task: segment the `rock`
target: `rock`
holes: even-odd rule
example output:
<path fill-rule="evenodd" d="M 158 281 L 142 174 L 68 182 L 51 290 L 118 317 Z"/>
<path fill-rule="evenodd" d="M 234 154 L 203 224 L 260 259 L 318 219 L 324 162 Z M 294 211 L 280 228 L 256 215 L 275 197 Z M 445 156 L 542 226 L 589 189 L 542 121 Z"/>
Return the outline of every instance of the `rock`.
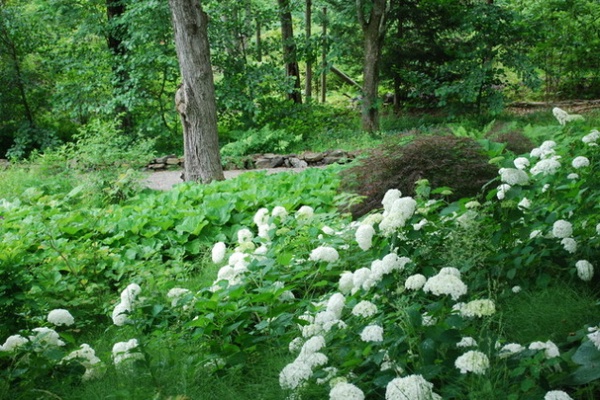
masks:
<path fill-rule="evenodd" d="M 276 168 L 280 167 L 284 165 L 284 158 L 281 156 L 276 156 L 271 159 L 270 168 Z"/>
<path fill-rule="evenodd" d="M 323 163 L 327 165 L 333 164 L 336 163 L 340 163 L 348 159 L 345 157 L 338 157 L 328 156 L 323 159 Z"/>
<path fill-rule="evenodd" d="M 271 159 L 267 158 L 257 158 L 254 162 L 254 167 L 257 168 L 270 168 L 271 166 Z"/>
<path fill-rule="evenodd" d="M 305 160 L 301 160 L 297 158 L 293 157 L 289 159 L 289 161 L 290 165 L 294 168 L 305 168 L 309 165 L 308 164 Z"/>
<path fill-rule="evenodd" d="M 310 152 L 307 152 L 303 153 L 302 158 L 308 163 L 316 163 L 322 160 L 326 156 L 322 153 Z"/>
<path fill-rule="evenodd" d="M 167 158 L 165 163 L 168 165 L 176 165 L 180 164 L 180 159 L 178 158 Z"/>
<path fill-rule="evenodd" d="M 349 157 L 349 155 L 346 151 L 342 150 L 333 150 L 328 153 L 328 156 L 333 157 L 337 157 L 341 158 L 345 157 Z"/>
<path fill-rule="evenodd" d="M 153 164 L 149 164 L 146 168 L 156 170 L 163 169 L 167 166 L 166 165 L 165 163 L 155 163 Z"/>

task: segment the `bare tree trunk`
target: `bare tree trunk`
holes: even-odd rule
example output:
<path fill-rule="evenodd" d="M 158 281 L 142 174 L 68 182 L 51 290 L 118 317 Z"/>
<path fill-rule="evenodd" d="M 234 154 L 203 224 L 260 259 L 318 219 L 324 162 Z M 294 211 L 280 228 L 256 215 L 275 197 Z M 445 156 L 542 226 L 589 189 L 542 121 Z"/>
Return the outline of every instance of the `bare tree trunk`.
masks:
<path fill-rule="evenodd" d="M 369 6 L 365 5 L 366 0 L 356 0 L 359 22 L 362 28 L 364 36 L 363 90 L 362 111 L 361 121 L 363 130 L 370 132 L 374 132 L 379 130 L 379 103 L 378 96 L 379 74 L 381 53 L 386 27 L 387 0 L 373 0 L 369 2 Z M 364 12 L 368 9 L 369 13 Z"/>
<path fill-rule="evenodd" d="M 185 165 L 184 180 L 189 181 L 200 181 L 205 184 L 215 180 L 223 180 L 224 176 L 220 158 L 218 139 L 215 92 L 207 30 L 208 19 L 199 0 L 169 0 L 172 15 L 176 48 L 183 83 L 176 93 L 176 106 L 181 118 L 183 128 Z"/>
<path fill-rule="evenodd" d="M 326 102 L 327 80 L 327 54 L 328 50 L 327 41 L 327 9 L 325 6 L 323 9 L 323 17 L 322 34 L 323 38 L 322 59 L 321 90 L 321 102 L 324 103 Z"/>
<path fill-rule="evenodd" d="M 312 97 L 312 82 L 313 78 L 312 63 L 312 50 L 307 58 L 306 65 L 305 97 L 309 98 Z M 312 32 L 312 0 L 306 0 L 305 23 L 306 26 L 305 29 L 307 43 L 310 47 L 310 43 Z"/>
<path fill-rule="evenodd" d="M 294 78 L 294 85 L 292 91 L 288 94 L 288 98 L 298 104 L 302 103 L 299 66 L 297 60 L 296 47 L 293 32 L 292 18 L 290 8 L 290 0 L 278 0 L 282 34 L 284 63 L 286 67 L 286 76 Z"/>
<path fill-rule="evenodd" d="M 128 90 L 127 86 L 130 79 L 128 71 L 123 64 L 126 56 L 126 49 L 123 42 L 126 32 L 126 28 L 117 20 L 126 12 L 126 7 L 124 2 L 120 0 L 106 0 L 106 5 L 107 19 L 110 26 L 107 38 L 107 44 L 114 57 L 112 68 L 115 76 L 115 85 L 114 89 L 118 96 Z M 115 112 L 119 121 L 120 127 L 125 133 L 133 133 L 133 118 L 130 111 L 124 103 L 118 103 L 115 107 Z"/>

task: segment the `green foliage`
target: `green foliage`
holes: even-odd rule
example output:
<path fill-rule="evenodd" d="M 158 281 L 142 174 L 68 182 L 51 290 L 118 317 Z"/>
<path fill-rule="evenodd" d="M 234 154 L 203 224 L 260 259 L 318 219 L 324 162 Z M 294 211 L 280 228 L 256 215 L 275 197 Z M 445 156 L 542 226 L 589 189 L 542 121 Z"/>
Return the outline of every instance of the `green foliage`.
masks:
<path fill-rule="evenodd" d="M 259 130 L 250 130 L 243 132 L 229 132 L 229 137 L 233 141 L 224 145 L 221 149 L 221 156 L 226 161 L 230 158 L 238 157 L 255 154 L 268 153 L 285 153 L 292 146 L 302 140 L 302 136 L 292 134 L 285 130 L 273 130 L 268 125 Z"/>

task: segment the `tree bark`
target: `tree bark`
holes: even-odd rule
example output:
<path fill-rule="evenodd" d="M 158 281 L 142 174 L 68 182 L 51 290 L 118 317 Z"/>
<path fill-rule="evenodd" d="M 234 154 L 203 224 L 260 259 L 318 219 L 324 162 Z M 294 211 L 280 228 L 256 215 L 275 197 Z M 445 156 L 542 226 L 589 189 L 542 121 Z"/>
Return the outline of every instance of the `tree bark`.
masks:
<path fill-rule="evenodd" d="M 358 19 L 363 31 L 364 37 L 363 91 L 362 110 L 361 122 L 363 130 L 370 132 L 374 132 L 379 130 L 379 105 L 378 92 L 381 51 L 385 34 L 386 26 L 387 0 L 372 0 L 367 8 L 364 0 L 356 0 L 358 15 Z M 368 14 L 365 13 L 366 8 L 370 10 Z"/>
<path fill-rule="evenodd" d="M 214 180 L 224 180 L 224 176 L 220 157 L 218 139 L 216 109 L 216 99 L 207 30 L 208 16 L 203 12 L 201 3 L 197 0 L 168 0 L 172 15 L 176 48 L 183 83 L 177 91 L 175 100 L 177 110 L 180 115 L 183 127 L 184 143 L 184 164 L 185 168 L 184 181 L 200 181 L 206 184 Z"/>
<path fill-rule="evenodd" d="M 123 42 L 126 32 L 126 28 L 117 20 L 126 12 L 126 6 L 122 0 L 106 0 L 106 10 L 109 27 L 107 38 L 107 45 L 114 57 L 112 68 L 115 78 L 115 91 L 117 95 L 121 95 L 128 90 L 127 86 L 130 79 L 128 71 L 123 64 L 127 52 Z M 119 121 L 120 127 L 125 133 L 133 133 L 133 118 L 130 111 L 125 104 L 118 102 L 115 107 L 115 112 Z"/>
<path fill-rule="evenodd" d="M 307 58 L 306 65 L 305 93 L 306 98 L 312 98 L 312 83 L 313 79 L 312 62 L 312 51 L 310 50 L 310 46 L 312 31 L 312 0 L 306 0 L 305 21 L 305 29 L 307 44 L 310 52 Z"/>
<path fill-rule="evenodd" d="M 290 0 L 278 0 L 282 35 L 284 64 L 286 68 L 286 75 L 294 80 L 293 88 L 288 94 L 288 98 L 298 104 L 302 103 L 299 66 L 297 60 L 296 46 L 293 34 L 293 29 L 292 18 L 290 8 Z"/>

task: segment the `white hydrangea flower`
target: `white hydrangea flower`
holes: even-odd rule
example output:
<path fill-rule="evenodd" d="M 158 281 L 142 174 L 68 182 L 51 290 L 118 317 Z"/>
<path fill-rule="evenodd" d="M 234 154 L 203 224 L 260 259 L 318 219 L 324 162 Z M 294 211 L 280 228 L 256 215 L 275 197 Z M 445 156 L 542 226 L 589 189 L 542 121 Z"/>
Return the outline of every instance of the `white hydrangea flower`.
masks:
<path fill-rule="evenodd" d="M 583 156 L 579 156 L 572 160 L 572 166 L 577 169 L 586 167 L 590 165 L 590 161 L 587 157 Z"/>
<path fill-rule="evenodd" d="M 533 239 L 537 237 L 542 235 L 542 231 L 540 230 L 535 230 L 531 232 L 529 236 L 530 239 Z"/>
<path fill-rule="evenodd" d="M 548 359 L 560 356 L 560 352 L 558 348 L 552 341 L 548 340 L 547 342 L 536 341 L 531 343 L 528 348 L 531 350 L 544 350 L 545 356 Z"/>
<path fill-rule="evenodd" d="M 547 175 L 553 175 L 560 169 L 561 165 L 557 157 L 552 157 L 554 158 L 549 158 L 538 161 L 534 167 L 530 169 L 531 174 L 536 175 L 540 174 Z"/>
<path fill-rule="evenodd" d="M 566 392 L 559 390 L 554 390 L 546 393 L 543 400 L 573 400 Z"/>
<path fill-rule="evenodd" d="M 494 301 L 487 299 L 480 299 L 471 301 L 465 304 L 464 303 L 460 303 L 455 306 L 463 317 L 468 318 L 481 317 L 493 315 L 496 311 Z"/>
<path fill-rule="evenodd" d="M 465 204 L 465 208 L 470 210 L 471 209 L 475 209 L 480 207 L 482 205 L 477 201 L 473 201 L 475 200 L 471 201 L 470 201 Z"/>
<path fill-rule="evenodd" d="M 295 390 L 307 381 L 311 377 L 312 373 L 312 369 L 309 365 L 302 361 L 297 360 L 285 366 L 280 373 L 279 378 L 279 383 L 281 388 L 285 390 Z"/>
<path fill-rule="evenodd" d="M 553 114 L 560 124 L 563 126 L 568 122 L 578 120 L 584 120 L 583 116 L 576 114 L 570 114 L 563 110 L 557 107 L 556 107 L 554 108 L 553 109 Z"/>
<path fill-rule="evenodd" d="M 477 343 L 474 338 L 470 337 L 464 337 L 455 345 L 460 348 L 473 347 L 477 347 Z"/>
<path fill-rule="evenodd" d="M 269 216 L 269 210 L 266 208 L 260 208 L 256 213 L 253 218 L 253 221 L 256 226 L 259 226 L 268 224 Z"/>
<path fill-rule="evenodd" d="M 226 246 L 224 242 L 218 242 L 216 243 L 215 243 L 212 249 L 212 259 L 213 263 L 218 264 L 220 264 L 224 260 L 226 252 Z"/>
<path fill-rule="evenodd" d="M 322 261 L 332 263 L 339 259 L 339 254 L 335 248 L 327 246 L 319 246 L 310 253 L 309 260 L 317 262 Z"/>
<path fill-rule="evenodd" d="M 523 209 L 529 209 L 531 206 L 531 202 L 528 198 L 524 197 L 518 204 L 518 208 Z"/>
<path fill-rule="evenodd" d="M 33 343 L 36 346 L 35 351 L 40 352 L 49 347 L 60 347 L 65 345 L 65 342 L 61 341 L 58 333 L 52 329 L 45 327 L 39 327 L 32 330 L 33 334 L 28 337 L 29 341 Z"/>
<path fill-rule="evenodd" d="M 441 396 L 433 392 L 433 384 L 424 379 L 421 375 L 410 375 L 402 378 L 396 378 L 389 382 L 386 388 L 385 400 L 441 400 Z"/>
<path fill-rule="evenodd" d="M 308 219 L 313 217 L 314 215 L 314 210 L 312 207 L 308 206 L 302 206 L 296 213 L 296 219 Z"/>
<path fill-rule="evenodd" d="M 353 273 L 348 271 L 346 271 L 341 274 L 338 286 L 341 293 L 345 294 L 349 294 L 352 290 L 354 288 L 354 284 L 353 282 L 354 280 Z"/>
<path fill-rule="evenodd" d="M 384 274 L 388 274 L 394 271 L 402 271 L 408 263 L 412 261 L 407 257 L 400 257 L 394 253 L 390 253 L 382 258 L 381 262 L 382 270 Z"/>
<path fill-rule="evenodd" d="M 571 180 L 575 180 L 579 179 L 579 175 L 576 173 L 571 173 L 567 175 L 567 179 Z"/>
<path fill-rule="evenodd" d="M 417 223 L 412 225 L 414 230 L 417 231 L 421 230 L 423 227 L 423 226 L 427 225 L 429 221 L 426 219 L 422 219 Z"/>
<path fill-rule="evenodd" d="M 378 310 L 376 305 L 370 301 L 364 300 L 355 305 L 352 310 L 352 315 L 359 316 L 364 318 L 368 318 L 376 314 Z"/>
<path fill-rule="evenodd" d="M 369 283 L 371 276 L 371 271 L 368 267 L 364 267 L 359 269 L 353 273 L 353 288 L 351 292 L 353 294 L 362 288 L 365 288 L 365 283 Z M 369 289 L 364 289 L 367 290 Z"/>
<path fill-rule="evenodd" d="M 365 396 L 362 390 L 356 386 L 350 383 L 344 382 L 339 382 L 330 390 L 329 397 L 330 400 L 364 400 Z"/>
<path fill-rule="evenodd" d="M 529 180 L 528 174 L 524 171 L 520 169 L 510 168 L 500 168 L 499 172 L 501 179 L 501 181 L 511 186 L 517 185 L 522 186 L 527 184 Z"/>
<path fill-rule="evenodd" d="M 553 236 L 557 238 L 564 238 L 571 237 L 573 233 L 573 228 L 571 223 L 565 220 L 560 219 L 554 222 L 553 226 L 552 231 Z"/>
<path fill-rule="evenodd" d="M 167 298 L 171 299 L 171 307 L 175 307 L 180 300 L 182 298 L 191 292 L 190 290 L 183 288 L 173 288 L 169 290 L 167 294 Z"/>
<path fill-rule="evenodd" d="M 391 208 L 392 205 L 396 200 L 401 198 L 401 191 L 397 189 L 389 189 L 385 194 L 381 202 L 383 206 L 386 210 Z"/>
<path fill-rule="evenodd" d="M 140 352 L 135 350 L 139 347 L 138 339 L 131 339 L 126 342 L 118 342 L 113 345 L 112 351 L 113 361 L 115 366 L 116 366 L 127 360 L 131 361 L 144 359 L 144 355 Z"/>
<path fill-rule="evenodd" d="M 291 341 L 288 346 L 288 350 L 292 353 L 297 353 L 302 349 L 304 340 L 301 337 L 297 337 Z"/>
<path fill-rule="evenodd" d="M 590 133 L 582 138 L 582 141 L 590 146 L 595 146 L 597 145 L 596 141 L 600 138 L 600 131 L 596 130 L 592 130 Z"/>
<path fill-rule="evenodd" d="M 575 252 L 577 248 L 577 242 L 572 238 L 564 238 L 560 241 L 566 251 L 570 253 L 575 253 Z"/>
<path fill-rule="evenodd" d="M 112 315 L 113 324 L 117 326 L 123 326 L 130 322 L 128 315 L 132 310 L 131 306 L 121 302 L 115 306 L 113 310 Z"/>
<path fill-rule="evenodd" d="M 405 282 L 405 288 L 408 290 L 417 290 L 421 289 L 424 285 L 426 283 L 427 279 L 424 275 L 420 274 L 415 274 L 408 277 Z"/>
<path fill-rule="evenodd" d="M 440 275 L 452 275 L 458 278 L 461 278 L 461 274 L 459 270 L 457 268 L 453 267 L 443 267 L 439 272 Z"/>
<path fill-rule="evenodd" d="M 141 292 L 141 287 L 133 282 L 123 290 L 120 295 L 121 302 L 130 308 L 133 306 L 137 297 Z"/>
<path fill-rule="evenodd" d="M 49 312 L 47 317 L 47 321 L 57 326 L 65 325 L 68 326 L 72 325 L 74 322 L 74 317 L 70 314 L 68 310 L 62 309 L 55 309 Z"/>
<path fill-rule="evenodd" d="M 509 357 L 514 354 L 520 353 L 526 349 L 525 347 L 519 344 L 515 343 L 509 343 L 500 348 L 498 354 L 500 358 L 505 358 Z"/>
<path fill-rule="evenodd" d="M 275 207 L 274 207 L 271 213 L 271 214 L 274 218 L 285 219 L 288 215 L 288 213 L 284 206 L 277 206 Z"/>
<path fill-rule="evenodd" d="M 600 235 L 600 223 L 596 225 L 596 232 L 599 236 Z"/>
<path fill-rule="evenodd" d="M 356 241 L 361 249 L 365 251 L 369 250 L 372 245 L 372 239 L 375 234 L 375 230 L 372 225 L 365 224 L 361 224 L 358 228 L 355 233 L 355 237 Z"/>
<path fill-rule="evenodd" d="M 22 336 L 17 334 L 18 335 L 13 335 L 8 337 L 5 342 L 1 347 L 0 345 L 0 351 L 13 352 L 13 351 L 29 342 L 28 339 Z"/>
<path fill-rule="evenodd" d="M 102 363 L 100 359 L 96 355 L 94 349 L 89 346 L 90 345 L 84 343 L 79 347 L 81 348 L 72 352 L 61 360 L 61 362 L 65 362 L 71 360 L 75 360 L 79 362 L 86 370 L 82 378 L 83 381 L 87 381 L 95 378 L 99 378 L 103 374 Z"/>
<path fill-rule="evenodd" d="M 592 264 L 588 261 L 586 260 L 580 260 L 576 262 L 576 266 L 578 277 L 584 281 L 590 281 L 592 278 L 594 274 L 594 268 Z"/>
<path fill-rule="evenodd" d="M 402 197 L 393 201 L 393 202 L 389 207 L 385 208 L 385 206 L 382 220 L 379 225 L 380 230 L 385 237 L 389 237 L 399 228 L 404 226 L 409 218 L 412 217 L 416 209 L 417 203 L 412 197 Z"/>
<path fill-rule="evenodd" d="M 516 168 L 520 170 L 523 170 L 527 168 L 530 164 L 530 160 L 524 157 L 517 157 L 513 162 Z"/>
<path fill-rule="evenodd" d="M 361 339 L 365 342 L 374 342 L 376 343 L 383 342 L 383 328 L 378 325 L 367 325 L 362 331 L 360 335 Z"/>
<path fill-rule="evenodd" d="M 334 293 L 329 299 L 327 303 L 326 310 L 334 314 L 336 319 L 340 319 L 344 308 L 346 299 L 343 294 L 339 293 Z"/>
<path fill-rule="evenodd" d="M 600 329 L 597 327 L 591 327 L 587 329 L 590 333 L 587 336 L 589 340 L 593 343 L 598 350 L 600 350 Z"/>
<path fill-rule="evenodd" d="M 507 184 L 502 184 L 498 186 L 496 196 L 499 199 L 497 200 L 502 200 L 506 197 L 506 193 L 511 189 L 511 186 Z"/>
<path fill-rule="evenodd" d="M 428 279 L 422 289 L 427 293 L 431 293 L 436 296 L 445 295 L 450 295 L 453 300 L 457 300 L 461 296 L 467 293 L 467 287 L 461 280 L 461 279 L 451 274 L 438 274 Z"/>
<path fill-rule="evenodd" d="M 465 373 L 471 372 L 479 375 L 484 374 L 489 367 L 489 360 L 487 356 L 483 353 L 479 351 L 473 350 L 465 353 L 457 358 L 455 362 L 455 366 L 459 369 L 462 374 L 467 374 Z"/>
<path fill-rule="evenodd" d="M 237 240 L 239 244 L 242 244 L 247 242 L 251 242 L 254 236 L 254 234 L 247 228 L 243 228 L 238 230 L 237 235 Z"/>
<path fill-rule="evenodd" d="M 522 291 L 521 287 L 517 285 L 518 286 L 513 286 L 511 290 L 512 290 L 512 292 L 516 294 Z"/>

